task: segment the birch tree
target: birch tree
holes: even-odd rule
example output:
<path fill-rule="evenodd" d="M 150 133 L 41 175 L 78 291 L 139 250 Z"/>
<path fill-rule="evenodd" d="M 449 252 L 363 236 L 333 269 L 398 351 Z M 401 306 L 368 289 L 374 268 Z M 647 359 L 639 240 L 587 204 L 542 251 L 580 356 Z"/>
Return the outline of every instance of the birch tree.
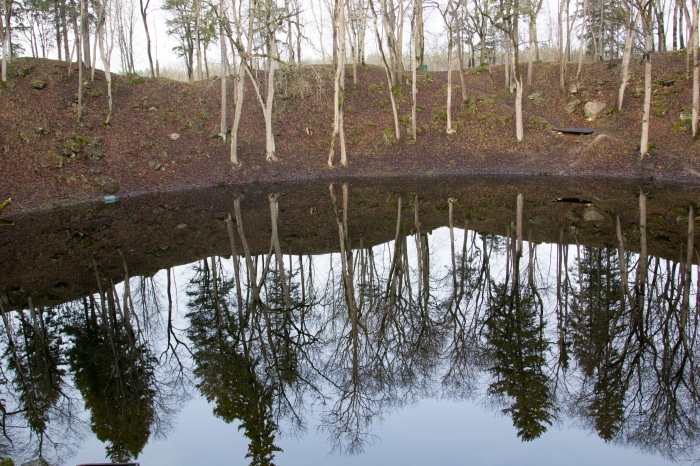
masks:
<path fill-rule="evenodd" d="M 112 25 L 112 5 L 110 0 L 103 0 L 99 7 L 101 12 L 97 30 L 97 40 L 104 69 L 105 77 L 107 83 L 108 103 L 108 112 L 104 122 L 105 126 L 110 123 L 113 110 L 112 81 L 110 68 L 111 56 L 113 49 L 114 39 L 114 31 Z"/>
<path fill-rule="evenodd" d="M 151 0 L 139 0 L 140 12 L 143 23 L 146 36 L 146 46 L 150 69 L 151 76 L 152 78 L 156 76 L 155 73 L 154 66 L 151 49 L 151 39 L 147 19 L 149 5 Z"/>
<path fill-rule="evenodd" d="M 624 1 L 623 4 L 627 12 L 627 29 L 621 69 L 621 84 L 618 92 L 617 107 L 617 112 L 621 111 L 626 87 L 629 80 L 629 64 L 631 56 L 631 52 L 635 30 L 637 26 L 640 16 L 638 12 L 635 16 L 633 21 L 631 20 L 632 14 L 631 9 Z"/>
<path fill-rule="evenodd" d="M 516 137 L 518 142 L 522 141 L 524 137 L 522 106 L 523 85 L 519 62 L 519 38 L 518 25 L 521 8 L 520 0 L 499 0 L 497 7 L 497 12 L 490 19 L 493 25 L 498 29 L 505 33 L 507 44 L 510 49 L 510 58 L 514 71 L 515 88 L 516 92 L 515 101 Z M 481 13 L 485 15 L 488 14 L 482 10 Z"/>
<path fill-rule="evenodd" d="M 438 9 L 443 20 L 448 35 L 447 40 L 447 91 L 446 114 L 446 134 L 454 134 L 456 131 L 452 126 L 452 70 L 453 66 L 452 61 L 452 53 L 456 24 L 456 5 L 454 0 L 448 0 L 446 6 L 442 8 L 436 3 Z"/>
<path fill-rule="evenodd" d="M 236 80 L 236 94 L 234 114 L 234 118 L 231 131 L 231 147 L 230 158 L 232 164 L 239 165 L 237 148 L 238 142 L 238 130 L 241 118 L 245 89 L 245 75 L 246 65 L 248 58 L 251 54 L 252 46 L 252 36 L 253 32 L 252 23 L 253 16 L 249 14 L 249 24 L 245 49 L 242 41 L 243 35 L 242 2 L 239 2 L 239 10 L 234 6 L 232 10 L 234 20 L 233 25 L 236 29 L 236 39 L 234 39 L 229 27 L 229 38 L 234 45 L 240 58 Z"/>
<path fill-rule="evenodd" d="M 0 32 L 2 36 L 2 81 L 7 83 L 7 74 L 8 58 L 11 54 L 10 35 L 11 37 L 11 16 L 12 0 L 3 0 L 3 16 L 0 22 Z M 2 23 L 4 20 L 4 28 Z"/>
<path fill-rule="evenodd" d="M 400 128 L 397 108 L 394 93 L 394 87 L 400 84 L 396 82 L 396 73 L 392 72 L 392 68 L 386 57 L 378 25 L 378 16 L 374 4 L 374 0 L 370 0 L 369 3 L 373 18 L 373 22 L 376 40 L 382 64 L 384 68 L 389 89 L 389 95 L 394 119 L 395 139 L 396 142 L 400 141 Z"/>
<path fill-rule="evenodd" d="M 336 12 L 334 22 L 337 38 L 337 59 L 336 72 L 334 82 L 334 116 L 333 131 L 331 137 L 328 165 L 332 168 L 335 148 L 336 137 L 339 139 L 340 149 L 340 162 L 342 166 L 347 166 L 346 143 L 344 129 L 344 114 L 343 110 L 345 95 L 345 69 L 346 47 L 345 8 L 346 10 L 345 0 L 336 0 Z"/>
<path fill-rule="evenodd" d="M 691 0 L 692 4 L 692 37 L 691 44 L 693 51 L 693 97 L 691 121 L 693 139 L 697 137 L 698 127 L 698 122 L 700 107 L 700 62 L 698 58 L 699 37 L 698 24 L 699 20 L 698 5 L 698 0 Z"/>
<path fill-rule="evenodd" d="M 228 68 L 228 62 L 225 38 L 224 15 L 224 0 L 219 0 L 219 21 L 221 64 L 221 107 L 220 130 L 220 135 L 223 141 L 226 141 L 227 131 L 227 90 Z"/>
<path fill-rule="evenodd" d="M 651 105 L 651 87 L 652 73 L 651 54 L 653 51 L 653 45 L 652 0 L 638 0 L 636 5 L 639 10 L 642 22 L 644 37 L 644 44 L 645 48 L 643 62 L 644 60 L 644 98 L 642 124 L 640 143 L 640 158 L 643 158 L 648 153 L 649 145 L 649 129 Z"/>

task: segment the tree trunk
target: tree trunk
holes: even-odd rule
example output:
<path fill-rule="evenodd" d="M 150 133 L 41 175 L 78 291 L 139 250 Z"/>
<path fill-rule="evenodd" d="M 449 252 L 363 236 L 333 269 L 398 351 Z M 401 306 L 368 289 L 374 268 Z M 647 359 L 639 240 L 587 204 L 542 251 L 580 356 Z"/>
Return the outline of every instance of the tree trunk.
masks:
<path fill-rule="evenodd" d="M 530 16 L 529 31 L 529 55 L 528 66 L 527 83 L 530 87 L 532 84 L 533 62 L 538 59 L 537 54 L 534 49 L 537 40 L 536 35 L 536 16 L 532 15 Z"/>
<path fill-rule="evenodd" d="M 279 160 L 275 153 L 275 146 L 274 135 L 272 125 L 272 116 L 274 96 L 274 81 L 275 71 L 278 65 L 277 61 L 278 57 L 274 33 L 271 33 L 267 40 L 269 41 L 268 50 L 270 55 L 268 59 L 268 68 L 267 91 L 264 113 L 266 130 L 266 161 L 277 161 Z"/>
<path fill-rule="evenodd" d="M 155 73 L 151 49 L 151 41 L 150 34 L 147 22 L 147 11 L 150 1 L 151 0 L 146 0 L 144 5 L 144 0 L 139 0 L 140 4 L 140 11 L 142 19 L 144 25 L 144 29 L 146 36 L 146 44 L 147 52 L 149 63 L 151 76 L 152 78 L 156 76 Z"/>
<path fill-rule="evenodd" d="M 378 16 L 372 0 L 369 4 L 371 12 L 372 12 L 375 35 L 377 45 L 385 72 L 389 89 L 390 102 L 391 102 L 395 128 L 395 139 L 397 143 L 400 139 L 400 129 L 397 106 L 395 101 L 394 90 L 395 82 L 392 76 L 391 67 L 386 58 L 383 47 L 378 25 Z"/>
<path fill-rule="evenodd" d="M 700 108 L 700 63 L 698 57 L 699 36 L 698 32 L 699 13 L 697 0 L 692 0 L 692 36 L 693 38 L 691 44 L 693 51 L 693 92 L 692 115 L 691 121 L 692 131 L 692 136 L 697 138 L 698 126 L 698 120 Z"/>
<path fill-rule="evenodd" d="M 336 0 L 336 21 L 334 24 L 337 34 L 337 64 L 334 85 L 334 120 L 328 161 L 328 165 L 332 167 L 335 150 L 335 143 L 336 137 L 339 137 L 341 157 L 341 166 L 347 166 L 346 144 L 345 143 L 343 114 L 345 83 L 345 57 L 346 53 L 345 46 L 346 42 L 345 19 L 345 0 Z"/>
<path fill-rule="evenodd" d="M 105 125 L 110 124 L 113 109 L 112 86 L 112 81 L 110 67 L 111 56 L 113 44 L 113 40 L 110 40 L 108 48 L 106 47 L 104 37 L 108 32 L 106 26 L 107 17 L 105 11 L 109 12 L 109 0 L 105 0 L 105 3 L 101 7 L 101 13 L 102 19 L 100 23 L 98 23 L 98 32 L 97 39 L 99 46 L 100 53 L 103 64 L 106 82 L 107 82 L 108 104 L 108 112 L 104 122 Z"/>
<path fill-rule="evenodd" d="M 651 101 L 651 81 L 652 77 L 651 60 L 651 55 L 653 46 L 652 31 L 651 14 L 643 11 L 641 13 L 643 23 L 645 44 L 644 64 L 645 88 L 645 92 L 642 123 L 642 128 L 640 144 L 640 158 L 643 158 L 648 152 L 649 128 Z"/>
<path fill-rule="evenodd" d="M 242 113 L 245 87 L 245 72 L 246 66 L 244 57 L 241 57 L 241 61 L 238 69 L 238 73 L 236 79 L 236 98 L 234 114 L 234 119 L 231 132 L 231 153 L 230 157 L 231 163 L 236 165 L 240 164 L 237 153 L 238 131 Z"/>
<path fill-rule="evenodd" d="M 219 23 L 220 32 L 219 37 L 220 41 L 221 59 L 221 107 L 220 130 L 220 135 L 223 141 L 226 140 L 228 128 L 227 127 L 227 89 L 228 69 L 228 65 L 223 18 L 224 16 L 224 9 L 223 0 L 220 0 L 219 5 L 220 25 Z"/>
<path fill-rule="evenodd" d="M 80 120 L 82 113 L 83 83 L 83 58 L 82 53 L 84 42 L 83 31 L 82 26 L 79 31 L 78 54 L 78 66 L 79 70 L 78 77 L 78 96 L 77 115 L 77 119 Z M 80 24 L 83 24 L 85 11 L 84 8 L 84 0 L 80 0 Z"/>
<path fill-rule="evenodd" d="M 414 28 L 415 30 L 414 39 L 416 43 L 414 55 L 415 53 L 416 65 L 422 69 L 424 62 L 424 35 L 423 12 L 423 0 L 414 0 Z"/>
<path fill-rule="evenodd" d="M 202 53 L 201 48 L 200 34 L 201 17 L 201 0 L 195 0 L 195 22 L 194 39 L 196 47 L 197 71 L 197 79 L 201 81 L 203 78 Z"/>
<path fill-rule="evenodd" d="M 666 42 L 666 37 L 664 21 L 664 13 L 663 9 L 659 9 L 657 4 L 654 4 L 654 8 L 655 16 L 657 20 L 657 24 L 658 44 L 659 44 L 658 51 L 662 52 L 666 51 L 665 40 Z M 694 4 L 698 0 L 692 0 Z"/>
<path fill-rule="evenodd" d="M 7 68 L 8 64 L 7 62 L 8 56 L 10 52 L 10 43 L 9 39 L 11 34 L 11 25 L 10 21 L 11 17 L 11 0 L 4 0 L 4 18 L 2 18 L 4 21 L 4 27 L 2 33 L 3 44 L 2 51 L 2 81 L 7 83 Z"/>
<path fill-rule="evenodd" d="M 84 66 L 90 66 L 91 62 L 90 48 L 89 31 L 89 20 L 87 12 L 88 6 L 83 0 L 83 7 L 82 5 L 83 14 L 81 14 L 80 23 L 82 44 L 83 62 Z"/>
<path fill-rule="evenodd" d="M 463 54 L 462 31 L 461 22 L 457 20 L 456 28 L 457 26 L 458 50 L 459 67 L 460 77 L 460 82 L 461 90 L 462 102 L 467 102 L 467 94 L 465 74 L 464 59 Z"/>
<path fill-rule="evenodd" d="M 418 50 L 418 44 L 419 28 L 418 19 L 422 19 L 422 0 L 414 0 L 413 35 L 411 43 L 412 45 L 411 57 L 412 79 L 412 116 L 411 120 L 412 124 L 412 135 L 413 141 L 417 141 L 417 71 L 417 67 L 419 63 Z"/>
<path fill-rule="evenodd" d="M 558 14 L 558 23 L 559 35 L 558 39 L 560 68 L 559 73 L 559 87 L 561 96 L 566 94 L 565 84 L 566 60 L 566 55 L 564 49 L 564 26 L 563 21 L 564 9 L 567 0 L 560 0 Z"/>
<path fill-rule="evenodd" d="M 631 9 L 626 6 L 628 19 L 627 24 L 627 32 L 624 51 L 622 60 L 621 75 L 621 83 L 618 94 L 617 105 L 617 111 L 620 112 L 622 108 L 625 90 L 629 79 L 629 64 L 631 56 L 631 51 L 633 43 L 634 31 L 638 23 L 639 17 L 639 13 L 637 13 L 633 21 L 631 21 Z"/>
<path fill-rule="evenodd" d="M 582 28 L 579 43 L 579 57 L 576 77 L 577 81 L 580 77 L 580 75 L 582 70 L 582 66 L 584 53 L 584 42 L 586 34 L 588 10 L 588 0 L 583 0 L 583 13 Z"/>

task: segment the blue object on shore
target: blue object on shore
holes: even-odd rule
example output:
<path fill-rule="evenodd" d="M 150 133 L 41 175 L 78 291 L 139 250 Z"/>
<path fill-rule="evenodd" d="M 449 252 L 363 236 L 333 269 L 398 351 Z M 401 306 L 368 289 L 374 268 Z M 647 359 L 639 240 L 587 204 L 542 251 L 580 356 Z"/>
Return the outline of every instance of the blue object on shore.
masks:
<path fill-rule="evenodd" d="M 108 196 L 104 196 L 103 200 L 105 204 L 108 204 L 115 203 L 119 200 L 118 196 L 110 195 Z"/>

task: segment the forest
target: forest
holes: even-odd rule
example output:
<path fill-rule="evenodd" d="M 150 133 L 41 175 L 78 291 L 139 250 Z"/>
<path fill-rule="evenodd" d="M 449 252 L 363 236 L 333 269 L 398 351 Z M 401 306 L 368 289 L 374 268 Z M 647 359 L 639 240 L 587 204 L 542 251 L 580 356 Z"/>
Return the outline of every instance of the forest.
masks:
<path fill-rule="evenodd" d="M 252 85 L 265 121 L 265 152 L 267 161 L 277 160 L 273 122 L 276 74 L 285 67 L 328 61 L 335 67 L 333 124 L 327 163 L 333 167 L 338 151 L 340 164 L 347 165 L 345 123 L 346 82 L 351 75 L 356 87 L 359 67 L 370 61 L 383 66 L 395 125 L 390 137 L 401 140 L 401 121 L 395 98 L 403 84 L 411 83 L 411 125 L 405 133 L 410 142 L 418 137 L 417 71 L 427 69 L 428 64 L 448 71 L 445 133 L 454 134 L 452 107 L 453 71 L 459 70 L 463 99 L 467 92 L 463 70 L 502 64 L 505 70 L 504 86 L 514 94 L 515 137 L 518 142 L 524 139 L 523 89 L 531 84 L 533 64 L 546 60 L 560 63 L 558 86 L 561 94 L 568 93 L 567 85 L 579 77 L 583 61 L 607 61 L 621 64 L 615 111 L 622 111 L 632 55 L 641 57 L 644 64 L 644 101 L 638 152 L 642 158 L 650 151 L 649 128 L 652 111 L 652 53 L 685 49 L 686 75 L 692 78 L 693 95 L 690 116 L 693 137 L 697 136 L 699 103 L 698 6 L 696 1 L 559 0 L 558 4 L 545 4 L 543 0 L 445 0 L 435 1 L 375 0 L 341 0 L 312 2 L 269 0 L 233 1 L 167 0 L 157 4 L 148 0 L 130 1 L 2 0 L 2 80 L 7 81 L 7 60 L 22 54 L 78 62 L 78 73 L 95 68 L 98 52 L 107 77 L 110 98 L 107 125 L 112 112 L 110 71 L 115 61 L 123 73 L 137 73 L 136 57 L 144 53 L 149 58 L 146 73 L 152 77 L 160 75 L 159 59 L 153 54 L 156 27 L 155 12 L 165 14 L 166 34 L 178 44 L 172 49 L 182 60 L 189 81 L 208 79 L 214 67 L 222 75 L 234 78 L 221 80 L 220 136 L 225 140 L 229 133 L 228 114 L 232 113 L 230 156 L 232 164 L 238 164 L 238 133 L 246 84 Z M 79 79 L 77 117 L 82 116 L 83 78 Z M 229 110 L 227 84 L 235 87 L 233 102 Z M 332 53 L 327 53 L 324 35 L 332 37 Z M 578 63 L 575 78 L 567 68 L 569 63 Z"/>

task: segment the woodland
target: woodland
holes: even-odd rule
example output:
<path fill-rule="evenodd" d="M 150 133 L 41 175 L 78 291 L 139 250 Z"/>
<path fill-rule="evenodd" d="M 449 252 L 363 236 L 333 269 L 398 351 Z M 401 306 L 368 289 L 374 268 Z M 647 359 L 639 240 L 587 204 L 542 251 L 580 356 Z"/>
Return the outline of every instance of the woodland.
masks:
<path fill-rule="evenodd" d="M 504 86 L 514 93 L 515 137 L 518 142 L 524 139 L 523 89 L 532 84 L 533 64 L 542 60 L 545 47 L 551 59 L 559 63 L 558 87 L 561 94 L 568 93 L 567 84 L 580 78 L 583 61 L 620 61 L 619 89 L 613 110 L 621 112 L 630 75 L 630 57 L 639 56 L 644 65 L 644 99 L 639 148 L 641 158 L 649 152 L 649 123 L 652 112 L 652 53 L 686 49 L 686 78 L 692 77 L 692 101 L 687 104 L 692 136 L 696 138 L 698 123 L 698 4 L 693 1 L 590 0 L 582 3 L 565 0 L 546 7 L 558 9 L 555 24 L 548 23 L 549 41 L 542 40 L 543 0 L 450 0 L 436 1 L 378 0 L 343 0 L 312 2 L 269 0 L 234 1 L 166 0 L 157 5 L 150 0 L 129 1 L 91 0 L 2 0 L 2 81 L 7 82 L 8 61 L 20 54 L 78 62 L 76 119 L 81 119 L 84 88 L 83 70 L 94 80 L 98 48 L 107 83 L 108 110 L 103 124 L 110 123 L 113 109 L 111 78 L 112 62 L 119 60 L 123 73 L 136 73 L 134 56 L 145 49 L 148 59 L 147 73 L 153 78 L 160 74 L 157 58 L 153 57 L 152 37 L 155 21 L 149 25 L 149 15 L 159 8 L 166 13 L 166 33 L 179 43 L 173 50 L 182 60 L 189 81 L 209 79 L 211 54 L 219 53 L 218 74 L 233 77 L 233 105 L 227 101 L 229 79 L 221 79 L 220 135 L 225 140 L 230 131 L 230 163 L 238 165 L 238 131 L 243 110 L 246 82 L 253 87 L 264 118 L 266 160 L 277 160 L 273 122 L 276 74 L 283 67 L 303 65 L 308 44 L 320 44 L 322 62 L 326 58 L 323 46 L 324 16 L 332 31 L 333 109 L 328 165 L 333 166 L 337 147 L 340 165 L 347 165 L 347 147 L 344 123 L 348 65 L 352 65 L 352 86 L 358 86 L 357 66 L 367 64 L 369 45 L 373 60 L 384 68 L 394 123 L 392 138 L 414 141 L 418 138 L 417 70 L 423 70 L 431 55 L 440 55 L 447 73 L 445 132 L 453 135 L 453 72 L 458 68 L 463 101 L 467 101 L 468 87 L 464 80 L 465 69 L 502 64 L 504 68 Z M 404 83 L 410 83 L 411 127 L 402 132 L 396 97 Z M 426 44 L 426 37 L 443 34 L 447 42 L 432 50 Z M 137 27 L 143 29 L 146 41 L 137 45 L 134 40 Z M 575 75 L 567 72 L 567 63 L 578 62 Z M 519 64 L 527 62 L 526 77 Z M 318 62 L 317 46 L 311 56 Z M 233 115 L 229 131 L 229 113 Z"/>

